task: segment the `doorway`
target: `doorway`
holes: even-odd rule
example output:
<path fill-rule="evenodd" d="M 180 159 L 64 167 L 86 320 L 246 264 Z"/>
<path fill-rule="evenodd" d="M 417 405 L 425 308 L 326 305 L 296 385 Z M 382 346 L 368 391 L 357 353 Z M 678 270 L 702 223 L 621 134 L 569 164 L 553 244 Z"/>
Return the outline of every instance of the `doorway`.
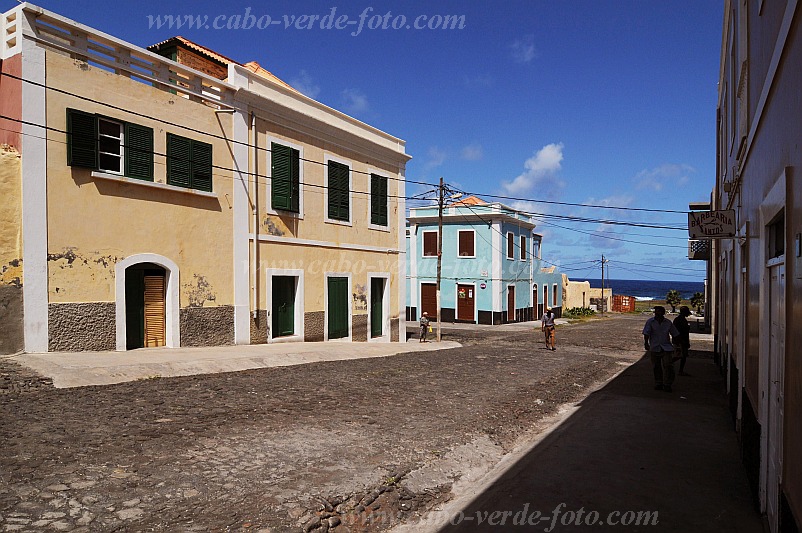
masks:
<path fill-rule="evenodd" d="M 291 336 L 295 334 L 295 310 L 296 288 L 296 278 L 292 276 L 272 276 L 272 338 Z"/>
<path fill-rule="evenodd" d="M 515 322 L 515 286 L 508 286 L 507 311 L 507 322 Z"/>
<path fill-rule="evenodd" d="M 346 277 L 327 277 L 328 300 L 327 309 L 328 331 L 328 339 L 330 340 L 349 337 L 349 279 Z"/>
<path fill-rule="evenodd" d="M 370 332 L 371 338 L 375 338 L 384 336 L 384 295 L 386 279 L 382 278 L 372 277 L 370 283 L 370 321 L 371 319 Z"/>
<path fill-rule="evenodd" d="M 165 324 L 166 320 L 165 303 L 165 286 L 166 272 L 164 268 L 151 263 L 141 263 L 125 268 L 125 302 L 126 336 L 126 349 L 134 349 L 146 347 L 158 347 L 165 346 Z"/>
<path fill-rule="evenodd" d="M 457 319 L 472 322 L 475 320 L 475 285 L 459 284 L 457 286 Z"/>

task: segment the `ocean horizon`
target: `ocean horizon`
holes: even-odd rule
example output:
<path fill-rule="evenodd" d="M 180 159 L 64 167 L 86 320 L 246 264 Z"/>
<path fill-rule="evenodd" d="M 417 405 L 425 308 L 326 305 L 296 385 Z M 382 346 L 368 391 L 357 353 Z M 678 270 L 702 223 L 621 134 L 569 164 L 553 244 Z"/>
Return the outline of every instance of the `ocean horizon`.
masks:
<path fill-rule="evenodd" d="M 640 280 L 608 279 L 604 279 L 604 288 L 612 288 L 614 295 L 627 295 L 643 301 L 654 300 L 664 300 L 669 290 L 677 290 L 683 300 L 690 300 L 696 292 L 705 293 L 705 282 Z M 597 278 L 571 279 L 571 281 L 589 281 L 592 288 L 602 288 L 601 279 Z"/>

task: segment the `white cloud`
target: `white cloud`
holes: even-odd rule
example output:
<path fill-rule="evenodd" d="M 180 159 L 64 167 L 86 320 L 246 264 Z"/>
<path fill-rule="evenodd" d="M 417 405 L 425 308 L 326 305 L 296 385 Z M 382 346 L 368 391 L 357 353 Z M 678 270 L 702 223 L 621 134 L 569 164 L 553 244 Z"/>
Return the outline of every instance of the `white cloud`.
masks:
<path fill-rule="evenodd" d="M 443 150 L 436 146 L 431 146 L 428 151 L 428 158 L 425 164 L 425 169 L 431 169 L 442 165 L 445 161 L 447 157 L 447 152 Z"/>
<path fill-rule="evenodd" d="M 356 114 L 368 111 L 369 105 L 366 95 L 357 89 L 346 89 L 341 92 L 341 96 L 343 103 L 343 107 L 348 114 Z"/>
<path fill-rule="evenodd" d="M 475 161 L 483 159 L 483 149 L 481 145 L 477 143 L 473 143 L 464 147 L 461 152 L 462 159 L 470 161 Z"/>
<path fill-rule="evenodd" d="M 528 192 L 540 185 L 546 184 L 553 179 L 554 174 L 560 170 L 563 157 L 563 143 L 558 144 L 552 143 L 541 148 L 536 154 L 525 161 L 524 166 L 525 171 L 510 182 L 502 182 L 502 186 L 508 193 L 517 194 Z"/>
<path fill-rule="evenodd" d="M 648 189 L 656 191 L 660 191 L 666 188 L 677 187 L 681 187 L 689 183 L 690 179 L 689 174 L 696 172 L 694 168 L 685 164 L 667 164 L 669 163 L 650 169 L 645 169 L 636 174 L 633 179 L 637 189 Z"/>
<path fill-rule="evenodd" d="M 301 70 L 297 76 L 290 81 L 290 85 L 303 94 L 311 98 L 316 98 L 319 94 L 321 90 L 319 85 L 314 80 L 310 74 L 305 70 Z"/>
<path fill-rule="evenodd" d="M 536 52 L 533 35 L 527 35 L 516 40 L 511 46 L 513 59 L 517 62 L 524 63 L 529 63 L 535 58 Z"/>

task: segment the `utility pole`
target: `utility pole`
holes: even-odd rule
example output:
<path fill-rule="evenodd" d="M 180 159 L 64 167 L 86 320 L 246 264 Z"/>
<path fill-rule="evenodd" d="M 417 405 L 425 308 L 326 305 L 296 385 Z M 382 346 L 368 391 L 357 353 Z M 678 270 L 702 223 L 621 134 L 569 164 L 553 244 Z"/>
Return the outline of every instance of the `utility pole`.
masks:
<path fill-rule="evenodd" d="M 441 326 L 442 322 L 441 311 L 441 281 L 442 263 L 443 221 L 444 193 L 444 181 L 441 175 L 438 190 L 438 238 L 437 261 L 436 299 L 437 311 L 437 333 L 436 338 L 437 342 L 441 342 Z"/>
<path fill-rule="evenodd" d="M 605 302 L 604 283 L 604 266 L 607 261 L 602 253 L 601 262 L 601 283 L 602 287 L 601 288 L 601 315 L 604 315 Z"/>

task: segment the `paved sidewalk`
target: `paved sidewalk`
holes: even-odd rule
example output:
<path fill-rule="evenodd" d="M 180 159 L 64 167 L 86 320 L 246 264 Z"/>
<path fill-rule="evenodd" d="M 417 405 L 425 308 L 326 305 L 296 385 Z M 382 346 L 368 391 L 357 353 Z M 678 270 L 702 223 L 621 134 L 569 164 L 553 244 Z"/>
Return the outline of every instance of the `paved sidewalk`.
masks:
<path fill-rule="evenodd" d="M 506 527 L 514 531 L 631 531 L 685 533 L 763 533 L 763 523 L 753 504 L 724 392 L 725 377 L 721 376 L 707 351 L 704 357 L 692 357 L 687 364 L 688 377 L 678 377 L 672 393 L 653 390 L 651 365 L 645 358 L 637 361 L 566 414 L 564 420 L 532 446 L 507 457 L 481 487 L 430 516 L 427 522 L 415 526 L 415 532 L 498 531 L 501 513 L 508 511 Z M 638 512 L 652 513 L 649 525 L 622 522 L 636 518 Z M 494 512 L 495 528 L 486 521 Z M 518 527 L 511 521 L 518 512 Z M 531 522 L 520 525 L 521 517 Z"/>
<path fill-rule="evenodd" d="M 364 342 L 292 342 L 261 345 L 179 348 L 150 348 L 119 352 L 57 352 L 41 354 L 29 353 L 14 355 L 11 359 L 52 379 L 56 388 L 64 388 L 97 385 L 104 385 L 157 377 L 168 377 L 239 371 L 260 368 L 296 365 L 313 362 L 393 356 L 400 353 L 440 350 L 460 347 L 460 343 L 449 341 L 420 343 L 416 340 L 408 343 Z"/>

